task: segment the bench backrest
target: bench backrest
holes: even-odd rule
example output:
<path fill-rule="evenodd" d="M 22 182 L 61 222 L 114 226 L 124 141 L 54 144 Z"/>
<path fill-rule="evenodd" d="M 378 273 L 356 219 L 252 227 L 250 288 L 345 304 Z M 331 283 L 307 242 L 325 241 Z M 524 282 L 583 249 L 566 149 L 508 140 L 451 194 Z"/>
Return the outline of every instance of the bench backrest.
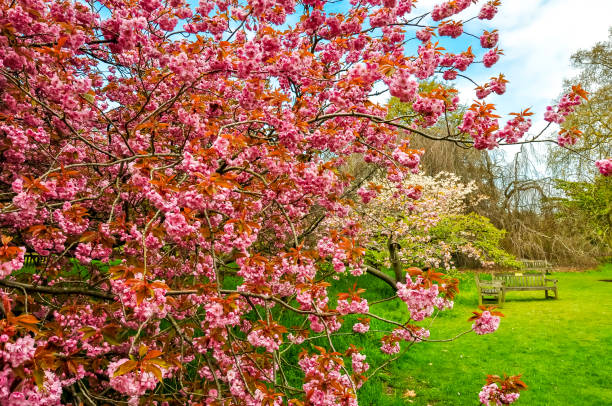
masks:
<path fill-rule="evenodd" d="M 26 253 L 24 257 L 24 266 L 35 266 L 44 265 L 47 263 L 48 257 L 39 255 L 34 253 Z"/>
<path fill-rule="evenodd" d="M 520 262 L 522 266 L 523 269 L 528 270 L 550 270 L 552 267 L 551 263 L 545 260 L 527 260 L 521 259 Z"/>
<path fill-rule="evenodd" d="M 499 280 L 503 282 L 504 286 L 509 287 L 532 287 L 545 286 L 545 274 L 543 273 L 518 275 L 512 274 L 497 274 L 493 275 L 493 280 Z"/>

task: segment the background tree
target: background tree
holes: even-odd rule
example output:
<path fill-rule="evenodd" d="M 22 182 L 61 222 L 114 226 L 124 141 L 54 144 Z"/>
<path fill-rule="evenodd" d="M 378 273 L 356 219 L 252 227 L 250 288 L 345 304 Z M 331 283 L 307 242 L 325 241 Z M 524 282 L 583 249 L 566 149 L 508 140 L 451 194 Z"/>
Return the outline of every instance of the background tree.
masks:
<path fill-rule="evenodd" d="M 548 152 L 548 163 L 550 170 L 555 177 L 570 180 L 591 181 L 594 170 L 592 161 L 604 159 L 612 156 L 612 27 L 607 40 L 596 44 L 589 50 L 581 50 L 572 55 L 571 61 L 574 67 L 580 70 L 578 76 L 571 80 L 578 80 L 590 94 L 587 102 L 577 108 L 575 113 L 568 116 L 563 128 L 571 135 L 573 127 L 583 133 L 574 140 L 570 149 L 551 148 Z"/>

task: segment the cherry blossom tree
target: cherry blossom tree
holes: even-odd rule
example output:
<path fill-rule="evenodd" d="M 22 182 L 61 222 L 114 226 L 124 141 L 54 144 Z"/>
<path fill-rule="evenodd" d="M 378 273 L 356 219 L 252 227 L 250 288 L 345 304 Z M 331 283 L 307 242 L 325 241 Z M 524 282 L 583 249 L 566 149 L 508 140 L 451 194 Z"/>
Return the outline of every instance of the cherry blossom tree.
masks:
<path fill-rule="evenodd" d="M 359 288 L 330 297 L 335 277 L 363 273 L 364 248 L 353 238 L 360 225 L 342 221 L 324 242 L 313 237 L 326 215 L 345 216 L 353 203 L 349 196 L 364 183 L 342 169 L 347 157 L 355 155 L 384 171 L 389 181 L 399 183 L 418 167 L 418 153 L 398 139 L 397 132 L 488 148 L 520 140 L 530 124 L 526 110 L 501 127 L 492 105 L 482 101 L 472 103 L 459 128 L 442 137 L 426 132 L 460 103 L 455 90 L 439 87 L 419 93 L 418 80 L 463 77 L 475 62 L 491 68 L 501 55 L 496 32 L 482 32 L 482 48 L 447 53 L 433 35 L 461 37 L 465 24 L 448 19 L 465 10 L 480 19 L 493 19 L 500 2 L 443 1 L 427 15 L 413 15 L 413 0 L 351 1 L 341 12 L 323 0 L 203 0 L 196 6 L 181 0 L 77 0 L 0 0 L 0 197 L 2 316 L 0 323 L 0 403 L 41 405 L 74 404 L 135 404 L 357 405 L 359 387 L 380 368 L 370 368 L 359 348 L 337 348 L 335 337 L 343 328 L 365 334 L 370 318 L 386 323 L 388 329 L 380 349 L 391 355 L 429 337 L 429 331 L 413 323 L 449 306 L 455 292 L 440 274 L 413 269 L 395 298 L 408 304 L 405 320 L 386 320 L 372 311 Z M 415 111 L 411 124 L 387 119 L 386 108 L 371 101 L 373 95 L 387 90 Z M 575 91 L 546 117 L 558 122 L 578 102 Z M 506 84 L 497 76 L 482 87 L 502 94 Z M 416 37 L 421 42 L 414 54 L 407 52 L 406 41 Z M 298 328 L 286 321 L 285 313 L 302 320 Z M 298 378 L 285 372 L 287 364 L 299 367 Z M 480 325 L 494 326 L 489 316 L 472 328 L 481 333 Z M 353 312 L 364 316 L 357 324 L 348 323 Z M 224 282 L 230 274 L 239 281 L 235 286 Z M 287 348 L 303 349 L 293 359 Z M 22 269 L 26 257 L 35 263 Z"/>
<path fill-rule="evenodd" d="M 467 215 L 468 204 L 476 205 L 482 197 L 478 195 L 475 182 L 464 183 L 454 174 L 442 172 L 433 177 L 423 174 L 412 174 L 401 183 L 375 178 L 357 190 L 360 200 L 346 217 L 329 217 L 320 229 L 320 244 L 328 238 L 325 225 L 329 224 L 334 229 L 347 220 L 361 224 L 360 240 L 367 251 L 366 258 L 372 259 L 372 264 L 365 263 L 367 271 L 394 286 L 404 278 L 406 265 L 449 270 L 453 269 L 458 255 L 470 258 L 482 266 L 500 265 L 507 266 L 518 265 L 511 256 L 498 247 L 504 233 L 490 224 L 487 219 L 475 214 Z M 393 269 L 395 275 L 392 279 L 379 269 L 381 265 Z M 337 258 L 335 263 L 341 264 Z"/>

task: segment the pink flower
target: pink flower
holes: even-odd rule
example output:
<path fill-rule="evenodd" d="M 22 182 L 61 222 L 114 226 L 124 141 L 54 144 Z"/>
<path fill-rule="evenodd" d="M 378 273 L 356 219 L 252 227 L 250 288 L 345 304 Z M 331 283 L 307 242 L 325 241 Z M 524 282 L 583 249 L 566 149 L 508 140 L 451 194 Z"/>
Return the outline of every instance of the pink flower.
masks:
<path fill-rule="evenodd" d="M 272 352 L 279 349 L 282 339 L 278 334 L 271 335 L 263 329 L 257 329 L 249 333 L 247 337 L 250 344 L 257 347 L 264 347 L 268 352 Z"/>
<path fill-rule="evenodd" d="M 439 25 L 438 30 L 438 34 L 441 36 L 448 36 L 452 38 L 456 38 L 460 36 L 463 32 L 463 25 L 461 22 L 457 22 L 451 20 L 445 21 Z"/>
<path fill-rule="evenodd" d="M 130 360 L 124 358 L 110 363 L 107 370 L 107 374 L 110 380 L 110 386 L 114 389 L 121 393 L 136 399 L 143 395 L 148 390 L 153 390 L 157 385 L 157 380 L 152 372 L 143 372 L 139 370 L 132 371 L 119 376 L 114 376 L 115 372 L 121 365 Z"/>
<path fill-rule="evenodd" d="M 494 65 L 499 59 L 499 55 L 501 52 L 497 48 L 493 49 L 492 49 L 483 55 L 483 62 L 484 66 L 488 68 Z"/>
<path fill-rule="evenodd" d="M 608 176 L 612 175 L 612 158 L 606 158 L 608 159 L 597 160 L 595 164 L 603 176 Z"/>
<path fill-rule="evenodd" d="M 481 335 L 489 334 L 494 332 L 498 329 L 500 321 L 500 317 L 491 315 L 490 311 L 484 311 L 480 317 L 473 322 L 472 328 L 476 334 Z"/>
<path fill-rule="evenodd" d="M 427 289 L 422 283 L 422 279 L 418 278 L 413 283 L 410 277 L 407 277 L 406 285 L 401 282 L 397 283 L 397 294 L 401 300 L 406 303 L 411 318 L 416 321 L 420 321 L 429 316 L 433 313 L 435 304 L 434 300 L 438 295 L 438 285 L 433 284 Z"/>
<path fill-rule="evenodd" d="M 353 326 L 353 331 L 359 333 L 363 334 L 369 331 L 370 327 L 369 323 L 365 323 L 359 322 L 360 323 L 355 323 Z"/>
<path fill-rule="evenodd" d="M 482 405 L 489 406 L 500 406 L 510 404 L 515 402 L 519 398 L 520 394 L 517 392 L 512 392 L 506 393 L 502 392 L 496 383 L 492 383 L 482 387 L 481 391 L 479 394 L 479 399 Z"/>
<path fill-rule="evenodd" d="M 464 52 L 462 53 L 454 56 L 453 65 L 454 67 L 460 71 L 465 71 L 474 60 L 474 55 L 470 52 Z"/>
<path fill-rule="evenodd" d="M 499 2 L 498 0 L 492 0 L 485 4 L 481 9 L 478 15 L 479 20 L 480 19 L 484 19 L 491 20 L 495 16 L 497 12 L 497 8 L 496 5 L 500 3 Z"/>
<path fill-rule="evenodd" d="M 0 357 L 4 359 L 5 362 L 10 363 L 13 368 L 17 368 L 24 363 L 30 361 L 34 356 L 36 349 L 36 341 L 31 336 L 19 337 L 14 343 L 6 343 L 4 347 L 4 351 L 0 351 Z"/>
<path fill-rule="evenodd" d="M 423 42 L 428 42 L 431 38 L 433 34 L 431 30 L 423 29 L 416 32 L 416 38 Z"/>
<path fill-rule="evenodd" d="M 377 193 L 375 189 L 372 188 L 368 188 L 362 187 L 357 190 L 357 194 L 361 197 L 363 203 L 366 204 L 374 198 L 376 197 Z"/>
<path fill-rule="evenodd" d="M 418 90 L 418 84 L 415 80 L 411 79 L 409 70 L 404 69 L 399 69 L 392 77 L 389 83 L 389 88 L 391 96 L 397 97 L 403 102 L 411 102 L 416 97 Z"/>
<path fill-rule="evenodd" d="M 403 148 L 399 147 L 392 152 L 392 157 L 400 164 L 412 169 L 418 167 L 420 160 L 420 154 L 416 152 L 412 152 L 406 153 Z"/>
<path fill-rule="evenodd" d="M 358 374 L 362 374 L 366 372 L 369 368 L 369 363 L 365 362 L 366 356 L 362 354 L 356 352 L 351 354 L 352 368 L 354 373 Z"/>
<path fill-rule="evenodd" d="M 366 299 L 357 300 L 353 299 L 350 303 L 346 300 L 338 300 L 336 309 L 339 313 L 344 315 L 349 314 L 364 313 L 368 313 L 369 307 Z"/>
<path fill-rule="evenodd" d="M 473 2 L 470 0 L 453 0 L 434 6 L 431 16 L 434 21 L 439 21 L 445 18 L 449 17 L 462 11 L 468 7 Z"/>
<path fill-rule="evenodd" d="M 451 70 L 446 70 L 443 75 L 443 78 L 446 80 L 453 80 L 457 78 L 458 73 L 456 70 L 450 69 Z"/>
<path fill-rule="evenodd" d="M 492 32 L 486 31 L 484 31 L 484 32 L 480 38 L 480 43 L 483 48 L 492 48 L 496 46 L 499 40 L 499 34 L 497 30 L 493 30 Z"/>
<path fill-rule="evenodd" d="M 381 351 L 385 353 L 390 355 L 399 353 L 400 349 L 400 345 L 398 341 L 393 343 L 384 343 L 381 347 Z"/>
<path fill-rule="evenodd" d="M 0 246 L 0 278 L 4 278 L 10 275 L 13 271 L 21 269 L 23 267 L 25 255 L 26 250 L 25 247 L 16 247 Z"/>

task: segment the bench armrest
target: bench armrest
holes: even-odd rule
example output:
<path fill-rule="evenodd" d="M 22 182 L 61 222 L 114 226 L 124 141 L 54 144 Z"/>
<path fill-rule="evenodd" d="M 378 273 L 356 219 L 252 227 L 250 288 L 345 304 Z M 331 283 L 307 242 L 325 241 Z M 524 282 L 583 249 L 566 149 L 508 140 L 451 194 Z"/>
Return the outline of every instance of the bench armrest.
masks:
<path fill-rule="evenodd" d="M 556 279 L 552 279 L 546 278 L 545 281 L 548 282 L 553 282 L 555 284 L 559 281 Z"/>

